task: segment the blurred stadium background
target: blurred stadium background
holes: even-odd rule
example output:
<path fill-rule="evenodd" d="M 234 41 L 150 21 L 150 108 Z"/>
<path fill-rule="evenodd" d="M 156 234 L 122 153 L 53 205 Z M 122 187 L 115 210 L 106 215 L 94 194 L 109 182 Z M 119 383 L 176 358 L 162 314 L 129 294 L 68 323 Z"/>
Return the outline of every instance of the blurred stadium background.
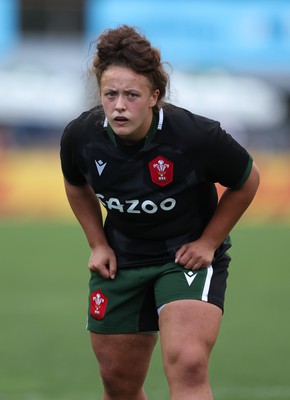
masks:
<path fill-rule="evenodd" d="M 82 326 L 85 303 L 87 275 L 79 268 L 79 264 L 86 264 L 87 250 L 83 236 L 73 219 L 64 195 L 59 160 L 59 142 L 63 129 L 68 122 L 93 104 L 94 97 L 89 85 L 87 70 L 94 48 L 93 42 L 103 29 L 126 23 L 139 27 L 162 52 L 164 61 L 170 62 L 171 87 L 169 100 L 195 112 L 216 119 L 252 153 L 261 171 L 261 185 L 258 195 L 237 229 L 237 236 L 248 250 L 247 254 L 239 254 L 238 262 L 257 269 L 261 252 L 268 251 L 256 274 L 257 284 L 262 268 L 268 275 L 258 289 L 237 272 L 233 273 L 231 295 L 232 301 L 224 327 L 225 339 L 221 339 L 213 363 L 216 375 L 217 399 L 290 399 L 290 386 L 285 376 L 290 355 L 287 339 L 290 333 L 287 310 L 289 279 L 287 244 L 289 240 L 290 216 L 290 0 L 122 0 L 0 0 L 0 168 L 1 300 L 0 319 L 3 325 L 0 349 L 0 398 L 4 400 L 101 399 L 100 394 L 95 397 L 95 364 L 88 345 L 84 355 L 82 343 L 88 343 Z M 168 399 L 160 367 L 153 366 L 151 399 Z M 247 358 L 250 349 L 244 344 L 234 360 L 225 352 L 234 351 L 250 331 L 253 338 L 251 353 L 257 355 Z M 254 305 L 238 296 L 240 280 L 246 284 Z M 270 279 L 276 267 L 284 277 L 275 285 Z M 49 315 L 45 317 L 35 303 L 35 295 Z M 63 320 L 74 333 L 68 339 Z M 87 365 L 87 370 L 74 361 L 74 348 L 80 363 Z M 71 286 L 63 290 L 69 271 Z M 26 335 L 24 346 L 19 341 L 18 333 Z M 274 325 L 266 322 L 274 316 L 278 317 Z M 74 321 L 68 318 L 68 309 L 74 314 Z M 46 271 L 38 273 L 39 261 Z M 257 315 L 264 319 L 257 325 Z M 46 369 L 43 365 L 42 352 L 45 356 Z M 237 308 L 240 314 L 235 321 Z"/>
<path fill-rule="evenodd" d="M 97 0 L 0 0 L 0 147 L 1 155 L 0 194 L 0 214 L 2 218 L 12 217 L 65 216 L 69 213 L 61 186 L 58 161 L 58 149 L 60 136 L 65 125 L 82 111 L 92 105 L 93 97 L 88 87 L 87 70 L 94 47 L 93 41 L 104 28 L 126 23 L 139 27 L 162 52 L 164 60 L 171 64 L 171 91 L 170 100 L 199 113 L 221 121 L 222 125 L 254 154 L 262 172 L 262 185 L 256 201 L 246 216 L 258 220 L 289 219 L 290 213 L 289 191 L 290 108 L 290 3 L 286 0 L 268 0 L 264 2 L 257 0 L 238 0 L 234 2 L 223 0 L 188 1 L 162 0 L 133 1 Z M 54 197 L 46 197 L 53 191 Z"/>

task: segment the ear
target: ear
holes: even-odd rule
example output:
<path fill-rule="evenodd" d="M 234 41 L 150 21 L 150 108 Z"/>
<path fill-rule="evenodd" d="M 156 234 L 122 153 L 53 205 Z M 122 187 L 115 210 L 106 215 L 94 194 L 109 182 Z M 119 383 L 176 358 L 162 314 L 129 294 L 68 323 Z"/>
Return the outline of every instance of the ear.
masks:
<path fill-rule="evenodd" d="M 157 89 L 152 93 L 150 101 L 150 107 L 154 107 L 156 104 L 158 100 L 160 94 L 160 90 L 158 89 Z"/>

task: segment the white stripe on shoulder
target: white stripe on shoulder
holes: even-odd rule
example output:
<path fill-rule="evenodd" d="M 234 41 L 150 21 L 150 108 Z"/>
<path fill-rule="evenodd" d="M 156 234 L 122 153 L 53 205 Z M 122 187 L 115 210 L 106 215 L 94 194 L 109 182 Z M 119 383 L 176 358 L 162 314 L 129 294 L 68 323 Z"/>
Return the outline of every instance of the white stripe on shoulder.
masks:
<path fill-rule="evenodd" d="M 104 122 L 103 126 L 105 129 L 108 125 L 108 120 L 106 116 Z"/>
<path fill-rule="evenodd" d="M 159 113 L 159 118 L 158 125 L 157 129 L 160 130 L 162 129 L 163 121 L 164 117 L 164 113 L 162 108 L 160 108 Z"/>

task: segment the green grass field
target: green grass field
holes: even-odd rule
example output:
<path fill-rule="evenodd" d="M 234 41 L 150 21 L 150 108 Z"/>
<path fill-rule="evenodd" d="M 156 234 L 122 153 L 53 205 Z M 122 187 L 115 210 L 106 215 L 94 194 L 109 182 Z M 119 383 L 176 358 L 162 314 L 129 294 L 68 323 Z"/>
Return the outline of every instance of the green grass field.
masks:
<path fill-rule="evenodd" d="M 0 222 L 1 249 L 0 310 L 1 337 L 0 344 L 0 400 L 102 400 L 102 391 L 97 366 L 91 351 L 88 334 L 85 329 L 88 272 L 87 267 L 88 249 L 82 232 L 76 224 L 49 222 Z M 290 349 L 289 287 L 290 277 L 289 251 L 290 225 L 239 226 L 232 234 L 234 246 L 230 253 L 233 259 L 229 278 L 225 313 L 219 338 L 212 356 L 211 369 L 211 381 L 216 400 L 281 400 L 290 399 L 290 381 L 289 377 Z M 147 394 L 150 400 L 169 400 L 168 391 L 161 364 L 160 349 L 157 345 L 146 383 Z"/>

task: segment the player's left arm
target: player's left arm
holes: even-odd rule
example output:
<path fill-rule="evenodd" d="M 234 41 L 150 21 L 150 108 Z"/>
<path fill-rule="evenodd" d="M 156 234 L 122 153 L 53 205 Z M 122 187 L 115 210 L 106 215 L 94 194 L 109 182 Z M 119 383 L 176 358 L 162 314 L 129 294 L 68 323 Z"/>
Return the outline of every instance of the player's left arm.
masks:
<path fill-rule="evenodd" d="M 194 269 L 205 268 L 211 264 L 216 250 L 228 235 L 243 214 L 249 206 L 254 198 L 260 182 L 260 175 L 257 167 L 254 162 L 248 178 L 242 186 L 238 189 L 227 188 L 221 197 L 220 201 L 212 218 L 206 227 L 200 238 L 181 247 L 176 253 L 176 261 L 188 269 Z"/>

